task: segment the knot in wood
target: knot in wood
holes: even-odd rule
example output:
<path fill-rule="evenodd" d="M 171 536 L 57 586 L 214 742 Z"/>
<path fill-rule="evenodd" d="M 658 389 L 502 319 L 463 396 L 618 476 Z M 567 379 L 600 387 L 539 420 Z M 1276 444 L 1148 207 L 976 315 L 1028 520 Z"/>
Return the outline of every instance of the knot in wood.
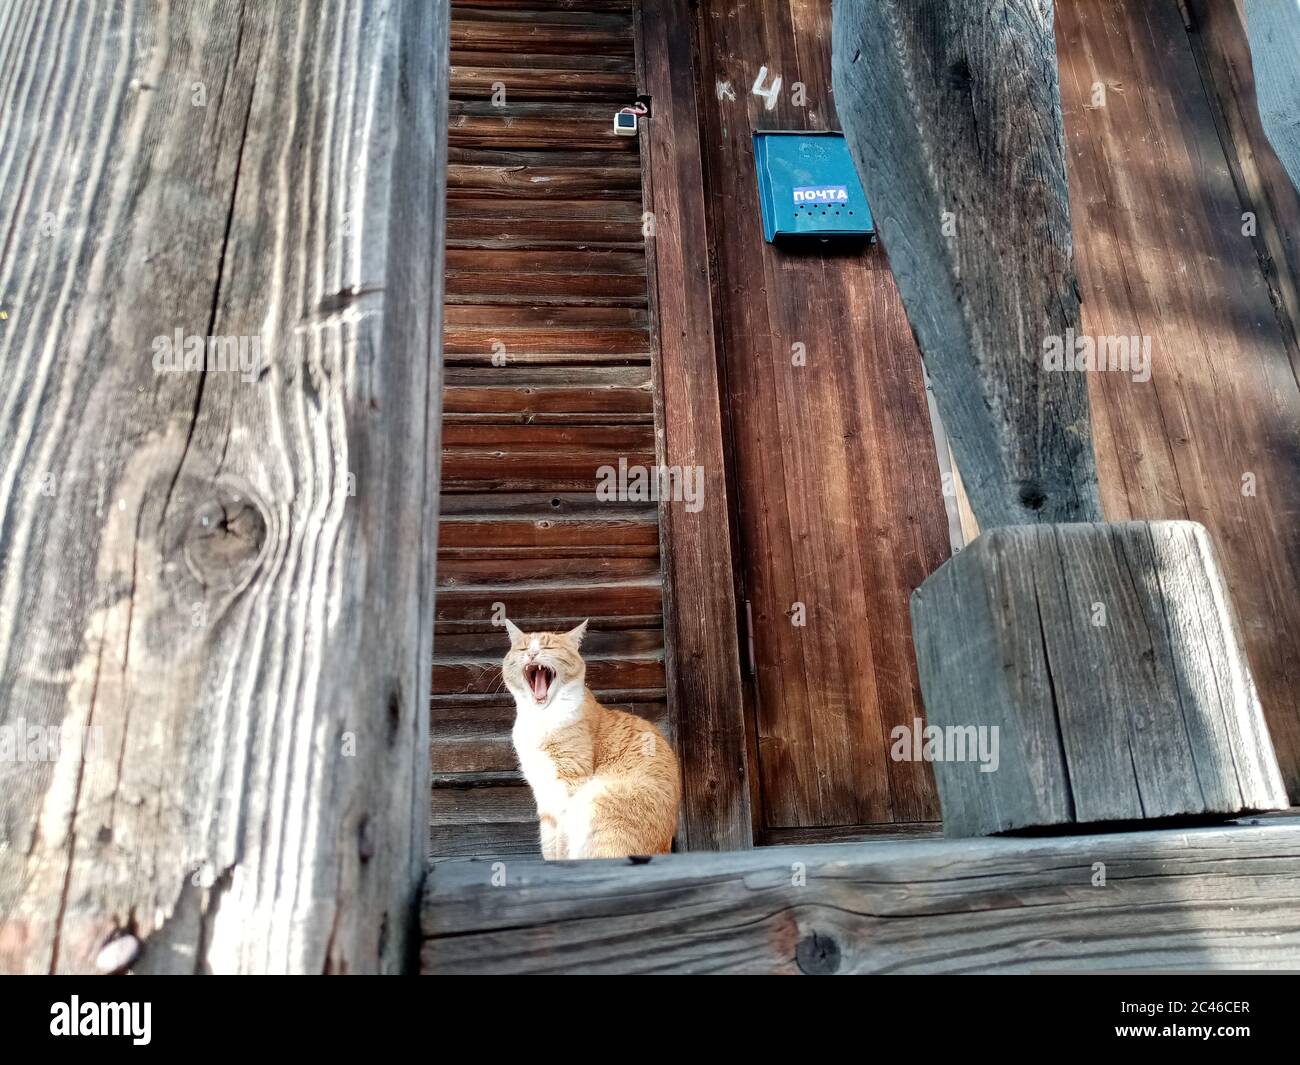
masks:
<path fill-rule="evenodd" d="M 193 575 L 204 587 L 219 590 L 231 590 L 243 586 L 257 565 L 267 539 L 268 522 L 262 505 L 247 493 L 226 486 L 214 485 L 193 512 L 184 537 L 184 556 Z"/>
<path fill-rule="evenodd" d="M 841 963 L 841 951 L 835 939 L 830 935 L 813 931 L 798 943 L 796 950 L 796 961 L 801 973 L 808 975 L 831 975 L 837 972 Z"/>

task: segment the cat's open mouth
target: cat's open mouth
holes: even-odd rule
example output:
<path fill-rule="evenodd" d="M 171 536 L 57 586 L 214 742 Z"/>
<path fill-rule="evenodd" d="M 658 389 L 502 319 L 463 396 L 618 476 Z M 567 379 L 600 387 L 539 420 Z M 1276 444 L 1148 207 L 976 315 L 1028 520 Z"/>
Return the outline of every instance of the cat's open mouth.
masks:
<path fill-rule="evenodd" d="M 550 688 L 555 676 L 555 671 L 542 665 L 532 664 L 524 667 L 524 678 L 537 702 L 542 703 L 546 701 Z"/>

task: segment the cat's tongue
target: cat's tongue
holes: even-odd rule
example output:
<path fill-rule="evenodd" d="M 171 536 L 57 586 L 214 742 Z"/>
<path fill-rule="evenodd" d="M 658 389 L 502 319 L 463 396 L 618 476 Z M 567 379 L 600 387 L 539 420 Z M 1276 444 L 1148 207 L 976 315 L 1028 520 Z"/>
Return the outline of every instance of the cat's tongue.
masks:
<path fill-rule="evenodd" d="M 539 668 L 533 671 L 532 682 L 532 689 L 536 700 L 540 702 L 545 700 L 549 689 L 550 679 L 550 674 L 545 668 Z"/>

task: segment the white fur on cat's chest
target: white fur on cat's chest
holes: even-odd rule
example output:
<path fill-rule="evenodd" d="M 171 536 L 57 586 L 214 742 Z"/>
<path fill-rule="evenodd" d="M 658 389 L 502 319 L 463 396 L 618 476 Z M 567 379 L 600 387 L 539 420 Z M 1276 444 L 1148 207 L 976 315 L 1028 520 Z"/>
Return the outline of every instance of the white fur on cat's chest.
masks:
<path fill-rule="evenodd" d="M 523 775 L 533 791 L 539 811 L 557 816 L 563 813 L 569 799 L 568 788 L 559 778 L 556 766 L 552 758 L 544 752 L 521 748 L 517 740 L 515 745 Z"/>

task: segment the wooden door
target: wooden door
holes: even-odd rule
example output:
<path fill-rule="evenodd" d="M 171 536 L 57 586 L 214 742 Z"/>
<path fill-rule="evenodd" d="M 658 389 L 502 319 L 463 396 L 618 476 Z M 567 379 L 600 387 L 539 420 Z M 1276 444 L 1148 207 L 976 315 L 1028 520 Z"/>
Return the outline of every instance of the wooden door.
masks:
<path fill-rule="evenodd" d="M 770 0 L 751 5 L 715 0 L 703 5 L 698 25 L 701 117 L 716 258 L 716 295 L 730 420 L 739 578 L 752 622 L 754 665 L 749 681 L 762 807 L 761 839 L 820 838 L 939 819 L 929 765 L 890 759 L 891 731 L 923 717 L 911 641 L 907 598 L 949 554 L 948 527 L 920 359 L 881 248 L 790 252 L 763 243 L 750 132 L 757 130 L 837 129 L 830 79 L 830 3 Z"/>

